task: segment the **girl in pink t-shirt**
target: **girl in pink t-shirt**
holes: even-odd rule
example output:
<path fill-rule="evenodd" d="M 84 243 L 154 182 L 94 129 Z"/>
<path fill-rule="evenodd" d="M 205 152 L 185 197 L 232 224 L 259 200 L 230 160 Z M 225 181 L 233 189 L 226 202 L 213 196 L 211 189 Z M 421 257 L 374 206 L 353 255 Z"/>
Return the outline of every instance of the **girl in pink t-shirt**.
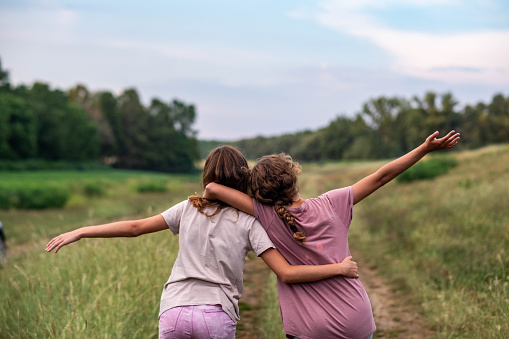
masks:
<path fill-rule="evenodd" d="M 459 141 L 459 134 L 452 131 L 442 138 L 437 140 L 438 131 L 429 136 L 423 144 L 405 155 L 385 165 L 377 171 L 349 187 L 333 190 L 311 199 L 302 199 L 298 191 L 297 178 L 302 168 L 286 154 L 281 154 L 266 156 L 258 160 L 251 172 L 251 189 L 253 198 L 230 188 L 214 184 L 207 185 L 204 196 L 209 199 L 219 199 L 255 216 L 262 224 L 275 246 L 292 265 L 334 263 L 350 255 L 348 244 L 348 230 L 351 222 L 353 205 L 359 202 L 393 179 L 418 161 L 428 153 L 453 147 Z M 359 279 L 354 279 L 343 277 L 334 277 L 311 283 L 286 284 L 278 278 L 278 290 L 280 307 L 284 330 L 288 338 L 314 339 L 339 338 L 360 339 L 371 338 L 375 329 L 375 325 L 369 299 Z"/>

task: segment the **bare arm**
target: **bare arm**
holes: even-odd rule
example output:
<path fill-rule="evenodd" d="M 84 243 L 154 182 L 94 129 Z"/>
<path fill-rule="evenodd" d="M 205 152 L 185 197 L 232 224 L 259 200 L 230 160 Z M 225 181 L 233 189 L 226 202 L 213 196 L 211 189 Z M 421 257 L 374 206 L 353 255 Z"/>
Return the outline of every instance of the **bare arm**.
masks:
<path fill-rule="evenodd" d="M 252 198 L 246 194 L 239 191 L 235 189 L 215 183 L 209 183 L 205 188 L 204 192 L 203 197 L 209 200 L 218 200 L 222 201 L 227 204 L 244 212 L 249 214 L 254 215 L 254 210 Z"/>
<path fill-rule="evenodd" d="M 289 283 L 310 282 L 328 278 L 340 275 L 351 278 L 358 278 L 357 264 L 353 261 L 351 256 L 344 259 L 341 263 L 321 265 L 299 265 L 291 266 L 286 260 L 276 249 L 272 248 L 265 251 L 260 256 L 276 275 L 285 283 Z"/>
<path fill-rule="evenodd" d="M 60 235 L 54 238 L 47 244 L 46 251 L 51 252 L 54 248 L 56 254 L 60 248 L 66 245 L 77 241 L 83 238 L 100 238 L 123 237 L 136 237 L 140 235 L 168 229 L 167 225 L 161 214 L 148 218 L 136 220 L 122 221 L 106 224 L 94 226 L 86 226 Z"/>
<path fill-rule="evenodd" d="M 399 158 L 385 165 L 374 173 L 362 179 L 353 185 L 354 203 L 355 204 L 359 202 L 393 179 L 416 163 L 427 154 L 436 151 L 452 148 L 459 140 L 459 133 L 455 133 L 455 131 L 451 131 L 443 138 L 437 139 L 439 132 L 435 132 L 427 138 L 425 142 L 413 150 Z"/>

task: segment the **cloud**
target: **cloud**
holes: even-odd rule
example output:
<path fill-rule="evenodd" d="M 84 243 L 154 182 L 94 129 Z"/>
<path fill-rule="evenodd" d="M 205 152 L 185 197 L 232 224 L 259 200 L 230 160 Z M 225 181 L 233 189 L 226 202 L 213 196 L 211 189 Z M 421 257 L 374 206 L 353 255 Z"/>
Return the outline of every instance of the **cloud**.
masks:
<path fill-rule="evenodd" d="M 377 45 L 392 57 L 391 69 L 402 74 L 443 81 L 450 84 L 466 82 L 473 83 L 483 83 L 493 85 L 509 85 L 509 30 L 490 30 L 475 32 L 449 34 L 433 33 L 418 31 L 406 31 L 389 27 L 369 14 L 369 10 L 375 8 L 384 8 L 395 5 L 416 6 L 448 6 L 447 10 L 462 5 L 456 1 L 448 0 L 434 0 L 429 1 L 419 0 L 397 0 L 375 1 L 371 0 L 355 1 L 343 1 L 329 0 L 321 4 L 319 10 L 313 13 L 297 11 L 288 14 L 295 18 L 312 18 L 322 25 L 344 33 L 368 40 Z M 478 70 L 472 73 L 472 69 Z"/>

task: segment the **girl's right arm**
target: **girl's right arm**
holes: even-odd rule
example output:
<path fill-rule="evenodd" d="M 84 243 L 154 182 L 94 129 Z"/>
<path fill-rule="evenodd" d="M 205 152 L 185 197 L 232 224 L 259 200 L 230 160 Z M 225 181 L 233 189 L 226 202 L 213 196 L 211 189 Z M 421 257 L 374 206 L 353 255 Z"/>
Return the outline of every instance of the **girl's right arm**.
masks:
<path fill-rule="evenodd" d="M 219 200 L 237 209 L 249 214 L 254 215 L 254 210 L 252 198 L 246 194 L 235 189 L 215 183 L 209 183 L 205 188 L 203 195 L 203 197 L 209 200 Z"/>
<path fill-rule="evenodd" d="M 276 275 L 285 283 L 291 283 L 310 282 L 328 278 L 340 275 L 350 278 L 358 278 L 358 270 L 356 262 L 352 261 L 352 257 L 350 256 L 344 259 L 341 263 L 320 265 L 290 265 L 277 249 L 271 248 L 263 252 L 260 256 Z"/>
<path fill-rule="evenodd" d="M 54 248 L 56 254 L 60 248 L 66 245 L 77 241 L 83 238 L 100 238 L 123 237 L 136 237 L 140 235 L 164 230 L 169 228 L 161 214 L 144 219 L 123 221 L 94 226 L 86 226 L 60 235 L 54 238 L 47 244 L 46 251 L 51 252 Z"/>

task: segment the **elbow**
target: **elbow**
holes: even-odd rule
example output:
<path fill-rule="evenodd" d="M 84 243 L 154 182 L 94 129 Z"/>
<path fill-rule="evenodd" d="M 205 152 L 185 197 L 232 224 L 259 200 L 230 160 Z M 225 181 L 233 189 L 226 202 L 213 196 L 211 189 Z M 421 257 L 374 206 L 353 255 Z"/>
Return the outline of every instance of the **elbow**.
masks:
<path fill-rule="evenodd" d="M 127 236 L 130 237 L 137 237 L 143 234 L 140 226 L 139 223 L 135 222 L 132 222 L 129 228 Z"/>
<path fill-rule="evenodd" d="M 213 182 L 209 183 L 205 186 L 203 197 L 210 200 L 215 200 L 216 198 L 216 192 L 217 184 Z"/>
<path fill-rule="evenodd" d="M 279 274 L 278 276 L 281 281 L 286 284 L 289 284 L 297 282 L 297 281 L 293 275 L 285 272 L 286 273 Z"/>

